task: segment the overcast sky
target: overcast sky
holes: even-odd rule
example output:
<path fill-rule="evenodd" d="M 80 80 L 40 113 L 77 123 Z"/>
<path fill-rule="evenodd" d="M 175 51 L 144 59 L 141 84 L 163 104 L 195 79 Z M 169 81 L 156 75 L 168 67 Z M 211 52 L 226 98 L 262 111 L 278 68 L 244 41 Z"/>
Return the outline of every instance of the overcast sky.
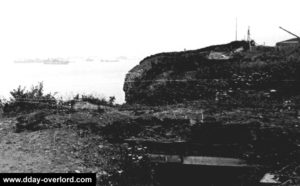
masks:
<path fill-rule="evenodd" d="M 273 45 L 278 41 L 293 37 L 278 28 L 280 26 L 300 35 L 300 26 L 298 22 L 300 15 L 298 0 L 247 0 L 209 0 L 205 1 L 193 0 L 85 0 L 3 0 L 0 3 L 0 64 L 3 71 L 13 60 L 26 58 L 64 58 L 98 56 L 112 57 L 121 56 L 133 57 L 138 61 L 142 58 L 155 53 L 169 51 L 179 51 L 185 49 L 195 49 L 214 44 L 220 44 L 229 42 L 235 39 L 235 32 L 236 16 L 238 20 L 238 39 L 245 39 L 248 26 L 250 26 L 252 38 L 259 44 Z M 11 73 L 18 74 L 18 70 L 12 72 L 5 70 L 6 74 Z M 119 65 L 115 64 L 116 72 Z"/>
<path fill-rule="evenodd" d="M 299 7 L 300 3 L 296 0 L 247 0 L 209 0 L 205 1 L 195 0 L 91 0 L 8 0 L 0 2 L 0 55 L 16 57 L 54 57 L 98 55 L 130 55 L 136 56 L 152 54 L 156 52 L 199 48 L 207 45 L 227 42 L 235 39 L 235 18 L 238 17 L 238 38 L 243 39 L 246 35 L 247 27 L 250 26 L 253 38 L 258 42 L 273 45 L 276 41 L 291 38 L 288 34 L 278 29 L 278 26 L 282 26 L 300 35 L 300 26 L 298 22 L 300 15 Z"/>

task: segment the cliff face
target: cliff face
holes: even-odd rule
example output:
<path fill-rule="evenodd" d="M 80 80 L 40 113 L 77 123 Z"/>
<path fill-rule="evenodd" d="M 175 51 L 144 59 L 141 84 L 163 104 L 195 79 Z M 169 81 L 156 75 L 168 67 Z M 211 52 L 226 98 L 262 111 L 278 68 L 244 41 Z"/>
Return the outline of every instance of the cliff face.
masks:
<path fill-rule="evenodd" d="M 125 79 L 124 88 L 127 103 L 156 104 L 164 104 L 181 102 L 186 100 L 207 99 L 217 99 L 231 96 L 234 94 L 247 94 L 253 90 L 257 91 L 262 91 L 263 95 L 269 96 L 270 91 L 277 92 L 292 89 L 294 93 L 299 89 L 295 88 L 296 82 L 300 79 L 298 75 L 300 71 L 298 57 L 294 58 L 281 55 L 273 48 L 261 47 L 256 47 L 254 51 L 248 51 L 248 43 L 244 41 L 236 41 L 223 45 L 218 45 L 196 50 L 179 52 L 157 54 L 146 58 L 138 65 L 128 72 Z M 288 84 L 283 82 L 289 82 Z"/>

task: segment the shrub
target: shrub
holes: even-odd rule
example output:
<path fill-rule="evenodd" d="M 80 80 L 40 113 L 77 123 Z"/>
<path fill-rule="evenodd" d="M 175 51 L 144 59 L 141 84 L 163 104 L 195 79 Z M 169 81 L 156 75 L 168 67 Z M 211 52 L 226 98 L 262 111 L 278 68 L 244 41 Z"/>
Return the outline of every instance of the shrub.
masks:
<path fill-rule="evenodd" d="M 110 96 L 109 99 L 109 104 L 112 105 L 113 105 L 116 99 L 115 96 Z"/>
<path fill-rule="evenodd" d="M 26 90 L 26 87 L 22 87 L 20 86 L 16 89 L 12 90 L 10 93 L 12 97 L 8 102 L 4 104 L 4 113 L 10 113 L 27 112 L 31 112 L 35 110 L 43 109 L 48 108 L 53 108 L 56 104 L 56 100 L 53 94 L 49 93 L 48 94 L 44 94 L 44 87 L 42 81 L 35 86 L 32 86 L 30 90 Z"/>
<path fill-rule="evenodd" d="M 99 105 L 105 105 L 112 106 L 114 104 L 115 98 L 114 96 L 109 97 L 109 100 L 107 100 L 104 98 L 103 97 L 101 98 L 95 96 L 90 94 L 91 95 L 83 95 L 81 96 L 81 100 L 84 101 L 88 102 L 92 104 Z"/>

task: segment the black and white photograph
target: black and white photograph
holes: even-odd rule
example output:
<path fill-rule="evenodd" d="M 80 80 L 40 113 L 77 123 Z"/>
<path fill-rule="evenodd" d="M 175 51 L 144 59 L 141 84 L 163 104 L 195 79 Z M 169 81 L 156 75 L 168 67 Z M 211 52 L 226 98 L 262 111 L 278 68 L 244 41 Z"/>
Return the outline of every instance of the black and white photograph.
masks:
<path fill-rule="evenodd" d="M 0 185 L 70 185 L 119 186 L 300 186 L 300 23 L 300 1 L 294 0 L 112 0 L 2 0 L 0 6 Z"/>

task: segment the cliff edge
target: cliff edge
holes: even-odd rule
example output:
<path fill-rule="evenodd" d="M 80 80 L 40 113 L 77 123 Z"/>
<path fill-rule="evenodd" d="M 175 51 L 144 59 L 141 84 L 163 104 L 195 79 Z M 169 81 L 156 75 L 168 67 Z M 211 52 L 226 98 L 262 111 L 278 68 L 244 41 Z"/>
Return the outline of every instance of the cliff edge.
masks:
<path fill-rule="evenodd" d="M 286 55 L 279 52 L 274 47 L 254 46 L 249 51 L 249 44 L 245 41 L 236 41 L 226 44 L 212 46 L 196 50 L 156 54 L 145 58 L 136 66 L 128 72 L 125 79 L 124 88 L 126 102 L 130 104 L 136 103 L 153 105 L 179 103 L 185 101 L 203 99 L 235 99 L 239 98 L 248 99 L 251 93 L 255 92 L 255 100 L 267 98 L 272 94 L 277 96 L 296 95 L 300 92 L 299 87 L 295 85 L 300 79 L 300 61 L 298 57 L 293 54 Z"/>

